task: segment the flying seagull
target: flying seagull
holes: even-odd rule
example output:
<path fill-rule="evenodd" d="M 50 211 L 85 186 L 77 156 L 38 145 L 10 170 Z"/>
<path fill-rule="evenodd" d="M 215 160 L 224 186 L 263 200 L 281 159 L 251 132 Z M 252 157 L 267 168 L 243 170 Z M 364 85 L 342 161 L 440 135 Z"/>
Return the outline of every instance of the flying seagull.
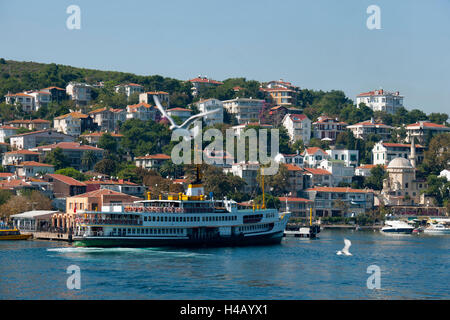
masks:
<path fill-rule="evenodd" d="M 341 251 L 337 251 L 336 255 L 344 255 L 349 256 L 353 255 L 349 252 L 349 249 L 351 245 L 351 241 L 347 239 L 344 239 L 345 246 L 344 247 Z"/>
<path fill-rule="evenodd" d="M 182 130 L 181 134 L 185 140 L 190 140 L 195 137 L 198 133 L 198 129 L 197 125 L 192 131 L 188 129 L 191 124 L 196 120 L 210 114 L 220 111 L 220 109 L 216 109 L 211 111 L 200 113 L 190 117 L 184 122 L 180 125 L 177 125 L 173 119 L 167 114 L 160 102 L 157 96 L 154 95 L 153 98 L 156 105 L 158 109 L 165 118 L 167 118 L 171 125 L 169 128 L 171 130 Z"/>

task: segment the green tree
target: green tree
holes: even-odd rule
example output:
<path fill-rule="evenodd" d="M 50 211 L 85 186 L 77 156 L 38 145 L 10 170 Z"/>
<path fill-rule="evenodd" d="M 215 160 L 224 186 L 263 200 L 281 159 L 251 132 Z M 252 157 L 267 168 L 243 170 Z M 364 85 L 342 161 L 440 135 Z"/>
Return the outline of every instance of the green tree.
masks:
<path fill-rule="evenodd" d="M 117 165 L 116 161 L 109 159 L 103 159 L 101 160 L 95 164 L 94 169 L 94 171 L 111 176 L 111 175 L 115 174 L 115 173 L 117 169 Z"/>
<path fill-rule="evenodd" d="M 427 179 L 427 185 L 428 185 L 427 189 L 423 191 L 426 195 L 434 197 L 435 200 L 438 206 L 442 206 L 446 205 L 449 200 L 450 196 L 450 182 L 444 177 L 439 177 L 435 175 L 430 175 Z"/>
<path fill-rule="evenodd" d="M 97 155 L 91 150 L 87 150 L 89 151 L 84 152 L 82 157 L 81 159 L 81 163 L 84 169 L 89 170 L 91 170 L 97 161 Z"/>
<path fill-rule="evenodd" d="M 71 177 L 75 179 L 80 181 L 84 181 L 88 179 L 88 176 L 87 176 L 79 171 L 71 167 L 66 168 L 60 169 L 55 171 L 56 174 L 60 174 L 66 176 Z"/>
<path fill-rule="evenodd" d="M 376 166 L 370 170 L 370 176 L 365 179 L 365 181 L 364 186 L 370 189 L 378 190 L 382 190 L 383 186 L 383 180 L 387 178 L 388 176 L 384 166 L 380 165 Z"/>
<path fill-rule="evenodd" d="M 62 149 L 58 147 L 48 153 L 45 157 L 44 162 L 48 164 L 54 165 L 56 170 L 62 169 L 70 166 L 70 159 L 64 154 Z"/>

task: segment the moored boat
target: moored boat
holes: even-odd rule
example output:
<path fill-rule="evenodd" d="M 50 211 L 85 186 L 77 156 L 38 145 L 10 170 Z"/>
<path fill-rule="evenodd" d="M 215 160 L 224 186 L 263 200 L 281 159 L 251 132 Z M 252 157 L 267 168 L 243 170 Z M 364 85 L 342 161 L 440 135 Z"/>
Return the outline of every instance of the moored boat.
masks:
<path fill-rule="evenodd" d="M 21 234 L 19 229 L 0 229 L 0 240 L 26 240 L 28 239 L 33 235 L 29 234 Z"/>
<path fill-rule="evenodd" d="M 386 222 L 385 220 L 385 225 L 382 229 L 381 227 L 381 232 L 395 234 L 412 234 L 412 233 L 415 228 L 407 223 L 403 221 L 397 220 L 387 220 Z"/>
<path fill-rule="evenodd" d="M 428 227 L 424 228 L 423 232 L 427 234 L 434 235 L 443 235 L 450 234 L 450 228 L 445 226 L 446 225 L 439 223 L 435 223 L 437 224 L 430 224 Z"/>

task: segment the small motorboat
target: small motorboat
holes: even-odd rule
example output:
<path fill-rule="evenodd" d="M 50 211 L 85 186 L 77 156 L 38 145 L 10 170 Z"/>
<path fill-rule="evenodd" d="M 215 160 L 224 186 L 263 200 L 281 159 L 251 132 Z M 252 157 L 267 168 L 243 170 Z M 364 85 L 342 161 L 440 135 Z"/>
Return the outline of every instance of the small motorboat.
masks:
<path fill-rule="evenodd" d="M 433 235 L 437 235 L 450 234 L 450 228 L 445 226 L 443 225 L 445 224 L 438 223 L 436 224 L 431 224 L 423 230 L 424 233 Z"/>
<path fill-rule="evenodd" d="M 414 227 L 403 221 L 399 220 L 387 220 L 386 222 L 385 220 L 385 225 L 381 230 L 381 232 L 395 234 L 412 234 L 415 227 Z"/>

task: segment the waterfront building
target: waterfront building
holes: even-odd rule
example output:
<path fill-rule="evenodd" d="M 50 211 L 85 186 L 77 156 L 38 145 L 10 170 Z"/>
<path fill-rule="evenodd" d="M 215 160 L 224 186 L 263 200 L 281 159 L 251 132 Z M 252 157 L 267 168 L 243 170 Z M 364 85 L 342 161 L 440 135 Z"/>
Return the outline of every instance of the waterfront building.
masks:
<path fill-rule="evenodd" d="M 413 137 L 420 144 L 427 144 L 432 137 L 437 134 L 450 132 L 450 128 L 445 125 L 441 124 L 437 124 L 426 121 L 419 121 L 419 122 L 412 124 L 407 125 L 406 128 L 407 135 L 406 140 L 407 144 L 411 142 Z"/>
<path fill-rule="evenodd" d="M 313 123 L 313 136 L 318 139 L 331 141 L 333 142 L 337 139 L 338 134 L 345 131 L 347 123 L 339 121 L 337 118 L 333 118 L 325 116 L 320 116 L 317 121 Z"/>
<path fill-rule="evenodd" d="M 347 187 L 313 187 L 315 188 L 306 189 L 304 192 L 308 199 L 314 201 L 315 215 L 318 217 L 355 216 L 359 214 L 364 214 L 369 210 L 373 209 L 374 201 L 374 194 L 373 190 L 365 189 L 355 189 Z"/>
<path fill-rule="evenodd" d="M 311 121 L 306 115 L 302 114 L 286 114 L 282 120 L 282 124 L 286 129 L 289 135 L 291 142 L 294 142 L 298 140 L 302 140 L 305 145 L 309 145 L 311 134 Z"/>
<path fill-rule="evenodd" d="M 381 111 L 386 112 L 390 114 L 395 114 L 397 110 L 403 106 L 403 101 L 404 97 L 400 95 L 399 91 L 392 93 L 394 92 L 388 92 L 382 89 L 381 89 L 359 94 L 356 98 L 356 104 L 358 108 L 361 103 L 363 103 L 374 111 Z"/>
<path fill-rule="evenodd" d="M 365 139 L 371 134 L 375 134 L 380 136 L 382 140 L 389 140 L 391 136 L 391 132 L 394 128 L 379 122 L 375 122 L 372 117 L 370 120 L 346 126 L 353 134 L 355 138 L 360 139 Z"/>
<path fill-rule="evenodd" d="M 280 203 L 281 211 L 287 211 L 291 212 L 291 217 L 295 218 L 298 217 L 310 217 L 310 209 L 313 208 L 312 213 L 314 217 L 315 215 L 313 207 L 313 201 L 305 198 L 295 197 L 279 197 Z"/>

